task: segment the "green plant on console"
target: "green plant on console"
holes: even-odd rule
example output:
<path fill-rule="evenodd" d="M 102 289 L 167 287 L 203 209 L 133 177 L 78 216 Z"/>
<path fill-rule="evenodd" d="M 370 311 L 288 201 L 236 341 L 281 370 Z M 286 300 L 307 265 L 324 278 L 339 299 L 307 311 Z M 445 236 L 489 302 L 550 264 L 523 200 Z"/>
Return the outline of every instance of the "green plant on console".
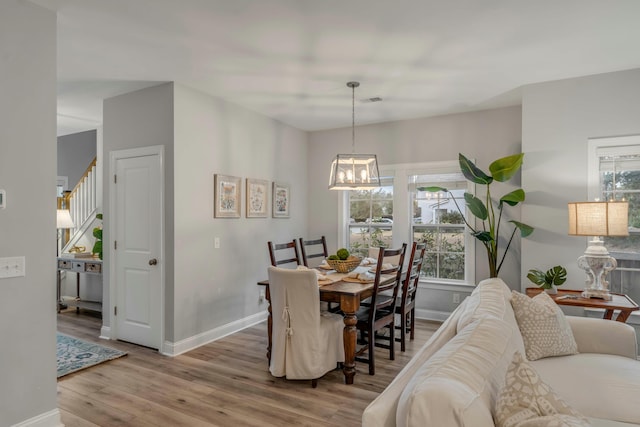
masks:
<path fill-rule="evenodd" d="M 94 227 L 92 233 L 96 240 L 92 249 L 92 253 L 98 255 L 99 259 L 103 260 L 103 250 L 102 231 L 103 233 L 102 227 Z M 95 218 L 102 220 L 103 218 L 103 214 L 97 214 Z"/>
<path fill-rule="evenodd" d="M 567 272 L 565 268 L 559 265 L 551 268 L 545 272 L 538 269 L 531 269 L 528 271 L 527 278 L 533 283 L 537 285 L 542 289 L 551 289 L 555 286 L 560 286 L 565 283 L 567 276 Z"/>
<path fill-rule="evenodd" d="M 502 196 L 497 202 L 492 199 L 490 188 L 493 181 L 504 182 L 510 180 L 521 167 L 524 154 L 520 153 L 495 160 L 489 165 L 490 174 L 485 173 L 463 155 L 459 153 L 459 162 L 461 171 L 466 179 L 476 184 L 486 186 L 486 192 L 484 196 L 484 201 L 472 194 L 465 192 L 464 197 L 466 206 L 475 217 L 482 221 L 479 227 L 473 227 L 463 215 L 464 221 L 473 236 L 483 244 L 486 250 L 490 273 L 490 277 L 498 277 L 507 253 L 517 230 L 519 230 L 521 237 L 527 237 L 534 231 L 533 227 L 514 220 L 509 221 L 514 227 L 510 237 L 501 255 L 499 237 L 502 216 L 505 205 L 514 206 L 525 200 L 525 192 L 520 188 Z M 451 192 L 445 188 L 432 186 L 418 188 L 419 191 L 438 192 L 444 192 L 448 193 L 456 205 L 458 210 L 462 215 L 462 210 Z"/>

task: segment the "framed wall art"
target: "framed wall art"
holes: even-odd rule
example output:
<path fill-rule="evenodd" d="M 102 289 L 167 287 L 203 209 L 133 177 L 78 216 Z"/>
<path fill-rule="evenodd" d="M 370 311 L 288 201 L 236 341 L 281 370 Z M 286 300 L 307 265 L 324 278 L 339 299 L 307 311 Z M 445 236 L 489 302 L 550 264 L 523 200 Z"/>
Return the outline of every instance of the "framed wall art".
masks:
<path fill-rule="evenodd" d="M 268 201 L 269 181 L 256 179 L 246 178 L 246 218 L 262 218 L 267 217 L 268 205 Z"/>
<path fill-rule="evenodd" d="M 290 187 L 288 184 L 273 182 L 273 197 L 272 216 L 275 218 L 288 218 L 290 215 L 290 197 L 291 199 Z"/>
<path fill-rule="evenodd" d="M 239 218 L 241 214 L 241 178 L 238 177 L 216 174 L 214 176 L 214 218 Z"/>

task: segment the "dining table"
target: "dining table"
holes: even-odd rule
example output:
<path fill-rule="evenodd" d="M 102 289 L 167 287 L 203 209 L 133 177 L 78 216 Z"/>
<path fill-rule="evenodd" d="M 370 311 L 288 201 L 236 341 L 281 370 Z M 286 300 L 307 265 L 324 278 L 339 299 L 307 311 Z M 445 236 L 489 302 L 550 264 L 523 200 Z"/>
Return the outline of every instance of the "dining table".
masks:
<path fill-rule="evenodd" d="M 340 309 L 343 313 L 344 325 L 343 342 L 344 340 L 345 360 L 343 366 L 343 371 L 346 384 L 353 384 L 356 371 L 355 357 L 356 353 L 357 327 L 356 329 L 357 319 L 356 314 L 362 301 L 370 297 L 374 289 L 374 281 L 362 281 L 351 279 L 348 273 L 339 273 L 334 270 L 326 270 L 318 268 L 322 273 L 322 277 L 328 278 L 319 282 L 320 301 L 339 304 Z M 270 302 L 269 285 L 268 279 L 257 282 L 258 286 L 266 286 L 265 294 L 268 304 L 268 319 L 267 328 L 268 337 L 267 358 L 270 362 L 272 341 L 272 311 Z M 389 283 L 396 279 L 396 275 L 387 275 L 381 274 L 380 285 Z M 354 272 L 364 273 L 373 266 L 358 266 Z"/>

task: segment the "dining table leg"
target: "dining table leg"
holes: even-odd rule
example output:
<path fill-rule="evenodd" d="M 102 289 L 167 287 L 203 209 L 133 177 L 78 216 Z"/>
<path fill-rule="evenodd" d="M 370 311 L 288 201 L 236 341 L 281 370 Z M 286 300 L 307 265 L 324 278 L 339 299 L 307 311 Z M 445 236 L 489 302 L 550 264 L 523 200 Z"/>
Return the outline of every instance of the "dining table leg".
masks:
<path fill-rule="evenodd" d="M 359 310 L 360 301 L 359 297 L 350 295 L 341 295 L 340 307 L 344 314 L 344 322 L 345 326 L 343 332 L 343 336 L 345 355 L 345 361 L 343 367 L 343 371 L 346 384 L 353 384 L 356 372 L 355 361 L 357 330 L 356 326 L 357 322 L 356 312 Z"/>

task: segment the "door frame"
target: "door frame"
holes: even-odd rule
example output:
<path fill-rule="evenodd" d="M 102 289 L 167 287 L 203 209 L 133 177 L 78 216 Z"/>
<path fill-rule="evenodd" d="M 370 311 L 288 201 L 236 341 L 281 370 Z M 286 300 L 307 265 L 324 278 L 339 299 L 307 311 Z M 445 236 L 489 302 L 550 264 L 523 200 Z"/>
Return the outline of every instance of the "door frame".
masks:
<path fill-rule="evenodd" d="M 160 232 L 159 236 L 160 248 L 159 259 L 163 261 L 159 262 L 160 272 L 160 344 L 158 350 L 161 354 L 165 354 L 165 271 L 166 260 L 165 255 L 165 185 L 164 186 L 165 174 L 164 145 L 157 145 L 144 147 L 111 151 L 110 156 L 108 181 L 109 193 L 109 215 L 106 220 L 109 233 L 108 253 L 109 267 L 109 303 L 108 314 L 111 339 L 118 339 L 118 330 L 113 308 L 117 300 L 117 293 L 115 251 L 112 242 L 117 233 L 115 217 L 116 213 L 116 186 L 112 177 L 116 174 L 116 165 L 118 160 L 129 158 L 157 155 L 159 159 L 160 175 Z M 103 311 L 103 317 L 107 314 Z"/>

